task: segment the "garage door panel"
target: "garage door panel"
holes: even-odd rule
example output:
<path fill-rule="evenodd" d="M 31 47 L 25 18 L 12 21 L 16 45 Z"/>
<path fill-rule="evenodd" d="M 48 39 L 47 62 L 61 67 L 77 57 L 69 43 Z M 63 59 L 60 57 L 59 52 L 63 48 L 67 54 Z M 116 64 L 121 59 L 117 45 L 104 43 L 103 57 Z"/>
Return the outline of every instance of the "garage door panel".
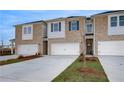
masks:
<path fill-rule="evenodd" d="M 124 41 L 105 41 L 103 42 L 98 42 L 98 55 L 124 55 Z"/>
<path fill-rule="evenodd" d="M 19 45 L 18 48 L 18 54 L 25 55 L 33 55 L 37 53 L 38 51 L 38 45 L 36 44 L 32 44 L 28 45 Z"/>
<path fill-rule="evenodd" d="M 51 47 L 51 54 L 54 55 L 79 55 L 79 43 L 55 43 L 57 44 L 52 44 Z"/>

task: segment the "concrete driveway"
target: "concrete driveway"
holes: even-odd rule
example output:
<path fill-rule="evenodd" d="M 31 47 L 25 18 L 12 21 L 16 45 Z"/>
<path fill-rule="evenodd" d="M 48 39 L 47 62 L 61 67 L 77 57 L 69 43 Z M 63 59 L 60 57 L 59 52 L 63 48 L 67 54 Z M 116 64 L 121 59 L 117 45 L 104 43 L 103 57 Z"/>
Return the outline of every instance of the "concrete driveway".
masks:
<path fill-rule="evenodd" d="M 65 69 L 71 64 L 75 61 L 74 60 L 79 56 L 46 56 L 39 58 L 26 61 L 21 63 L 17 63 L 8 65 L 1 66 L 0 69 L 0 81 L 3 82 L 15 82 L 13 81 L 22 82 L 24 81 L 31 82 L 29 81 L 33 82 L 37 82 L 39 81 L 44 82 L 48 82 L 52 80 L 57 76 Z"/>
<path fill-rule="evenodd" d="M 0 61 L 11 59 L 14 59 L 18 57 L 18 55 L 9 55 L 7 56 L 0 56 Z"/>
<path fill-rule="evenodd" d="M 100 61 L 108 77 L 110 81 L 115 82 L 124 82 L 124 56 L 99 56 Z"/>

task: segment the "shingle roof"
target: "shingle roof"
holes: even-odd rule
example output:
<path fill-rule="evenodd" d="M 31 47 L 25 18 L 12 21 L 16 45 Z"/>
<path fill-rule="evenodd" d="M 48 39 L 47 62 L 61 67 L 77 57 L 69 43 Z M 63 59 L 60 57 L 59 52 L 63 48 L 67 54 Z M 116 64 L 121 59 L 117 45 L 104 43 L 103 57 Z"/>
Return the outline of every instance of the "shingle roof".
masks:
<path fill-rule="evenodd" d="M 13 25 L 15 26 L 20 25 L 31 24 L 35 23 L 44 22 L 45 24 L 45 21 L 41 20 L 37 21 L 34 21 L 25 23 Z"/>
<path fill-rule="evenodd" d="M 81 16 L 70 16 L 68 17 L 66 18 L 72 18 L 83 17 Z"/>
<path fill-rule="evenodd" d="M 124 10 L 116 10 L 114 11 L 108 11 L 100 13 L 93 15 L 92 16 L 100 15 L 104 14 L 115 13 L 120 12 L 124 12 Z"/>
<path fill-rule="evenodd" d="M 45 20 L 47 22 L 48 21 L 57 20 L 66 19 L 64 17 L 61 17 L 57 18 Z"/>

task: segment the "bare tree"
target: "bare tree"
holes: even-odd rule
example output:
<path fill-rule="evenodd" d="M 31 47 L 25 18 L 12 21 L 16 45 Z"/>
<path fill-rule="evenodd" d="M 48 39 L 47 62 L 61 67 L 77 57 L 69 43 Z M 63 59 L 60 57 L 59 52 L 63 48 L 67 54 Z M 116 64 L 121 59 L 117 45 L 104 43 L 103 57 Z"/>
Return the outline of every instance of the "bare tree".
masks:
<path fill-rule="evenodd" d="M 84 49 L 83 54 L 83 58 L 84 68 L 86 65 L 86 43 L 85 32 L 84 33 L 82 38 L 83 38 L 84 45 L 83 46 L 83 51 Z"/>

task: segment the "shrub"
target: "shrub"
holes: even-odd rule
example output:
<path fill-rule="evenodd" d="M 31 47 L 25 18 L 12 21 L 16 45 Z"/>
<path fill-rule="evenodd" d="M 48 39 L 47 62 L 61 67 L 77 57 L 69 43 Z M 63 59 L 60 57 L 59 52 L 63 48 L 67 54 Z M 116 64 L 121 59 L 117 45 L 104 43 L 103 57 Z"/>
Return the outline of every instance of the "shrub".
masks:
<path fill-rule="evenodd" d="M 23 57 L 25 56 L 21 55 L 17 58 L 20 59 L 25 58 Z"/>

